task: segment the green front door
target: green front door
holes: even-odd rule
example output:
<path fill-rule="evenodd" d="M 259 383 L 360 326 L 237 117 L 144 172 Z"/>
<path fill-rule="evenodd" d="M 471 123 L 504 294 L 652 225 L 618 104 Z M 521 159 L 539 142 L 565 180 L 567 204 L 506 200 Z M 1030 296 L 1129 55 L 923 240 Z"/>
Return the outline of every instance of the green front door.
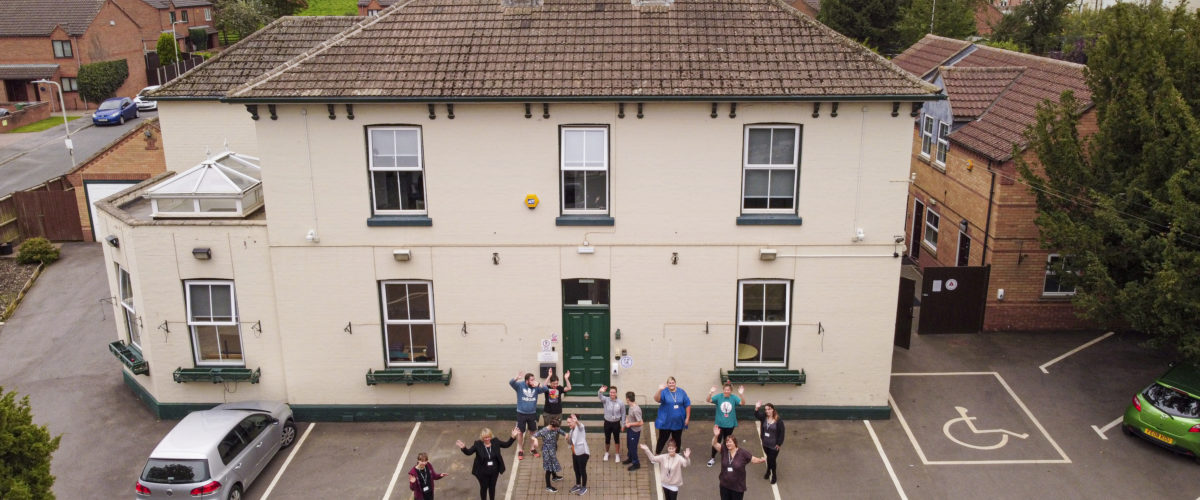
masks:
<path fill-rule="evenodd" d="M 607 307 L 585 306 L 564 306 L 563 315 L 563 344 L 564 370 L 571 371 L 572 393 L 577 395 L 597 392 L 602 385 L 608 385 L 610 364 L 609 311 Z"/>

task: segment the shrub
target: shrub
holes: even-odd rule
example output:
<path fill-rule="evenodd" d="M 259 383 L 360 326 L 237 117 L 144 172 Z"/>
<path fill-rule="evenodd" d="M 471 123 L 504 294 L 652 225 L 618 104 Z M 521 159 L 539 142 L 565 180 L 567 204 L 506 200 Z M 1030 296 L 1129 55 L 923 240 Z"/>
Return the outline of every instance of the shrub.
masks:
<path fill-rule="evenodd" d="M 61 435 L 52 437 L 46 426 L 34 424 L 28 395 L 17 399 L 15 392 L 7 392 L 0 386 L 0 472 L 0 498 L 12 500 L 54 499 L 52 488 L 55 480 L 50 471 L 53 452 L 59 448 Z"/>
<path fill-rule="evenodd" d="M 197 49 L 201 50 L 208 49 L 208 35 L 205 28 L 190 28 L 188 37 L 193 46 Z"/>
<path fill-rule="evenodd" d="M 123 59 L 106 61 L 82 65 L 78 72 L 78 82 L 81 96 L 87 101 L 97 103 L 114 96 L 116 92 L 125 81 L 129 74 L 127 61 Z"/>
<path fill-rule="evenodd" d="M 35 237 L 29 239 L 22 243 L 18 249 L 17 262 L 24 264 L 37 263 L 39 262 L 45 265 L 49 265 L 59 259 L 60 255 L 60 251 L 48 240 L 42 237 Z"/>
<path fill-rule="evenodd" d="M 177 61 L 176 55 L 178 48 L 176 42 L 174 32 L 160 34 L 156 47 L 156 51 L 160 66 L 171 64 Z"/>

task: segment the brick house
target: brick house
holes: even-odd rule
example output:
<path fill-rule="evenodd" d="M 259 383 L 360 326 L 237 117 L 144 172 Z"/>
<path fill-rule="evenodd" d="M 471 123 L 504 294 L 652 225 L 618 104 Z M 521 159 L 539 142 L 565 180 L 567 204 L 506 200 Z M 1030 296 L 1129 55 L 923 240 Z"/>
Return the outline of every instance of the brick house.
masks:
<path fill-rule="evenodd" d="M 358 0 L 358 16 L 376 16 L 382 10 L 397 2 L 397 0 Z"/>
<path fill-rule="evenodd" d="M 77 201 L 84 241 L 98 241 L 93 230 L 95 214 L 93 204 L 101 199 L 130 187 L 165 171 L 164 147 L 158 117 L 145 120 L 129 130 L 91 157 L 82 162 L 64 176 L 67 182 L 73 186 Z"/>
<path fill-rule="evenodd" d="M 949 100 L 926 104 L 916 122 L 911 161 L 915 181 L 911 184 L 906 225 L 908 256 L 923 268 L 933 266 L 991 266 L 983 328 L 988 331 L 1077 329 L 1090 326 L 1075 316 L 1070 299 L 1075 290 L 1063 289 L 1047 266 L 1048 261 L 1065 257 L 1040 247 L 1035 218 L 1035 197 L 1020 179 L 1012 156 L 1014 144 L 1026 161 L 1036 164 L 1036 156 L 1026 148 L 1022 133 L 1035 122 L 1036 105 L 1046 100 L 1057 101 L 1063 90 L 1072 90 L 1085 109 L 1079 131 L 1085 135 L 1096 130 L 1095 112 L 1081 65 L 994 48 L 928 34 L 893 60 L 897 65 L 944 89 Z"/>
<path fill-rule="evenodd" d="M 155 50 L 159 34 L 173 30 L 181 52 L 219 48 L 220 42 L 215 24 L 215 6 L 209 0 L 121 0 L 142 27 L 142 37 L 149 51 Z M 201 46 L 190 40 L 190 30 L 205 30 L 207 42 Z"/>
<path fill-rule="evenodd" d="M 55 110 L 59 109 L 56 90 L 47 86 L 48 95 L 31 82 L 38 79 L 50 79 L 61 83 L 66 107 L 73 110 L 86 109 L 88 105 L 79 97 L 77 76 L 80 65 L 125 58 L 129 68 L 129 76 L 115 94 L 119 96 L 132 96 L 146 85 L 146 73 L 139 25 L 119 3 L 113 0 L 5 0 L 0 3 L 0 52 L 3 56 L 0 72 L 4 79 L 2 102 L 51 101 Z"/>

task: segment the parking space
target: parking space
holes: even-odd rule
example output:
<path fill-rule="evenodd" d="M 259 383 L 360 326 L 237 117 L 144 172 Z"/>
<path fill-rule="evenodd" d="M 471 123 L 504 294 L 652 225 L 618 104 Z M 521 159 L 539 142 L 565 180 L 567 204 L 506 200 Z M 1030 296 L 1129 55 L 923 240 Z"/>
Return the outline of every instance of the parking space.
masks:
<path fill-rule="evenodd" d="M 409 453 L 404 464 L 400 468 L 400 474 L 390 499 L 405 500 L 413 497 L 408 485 L 407 473 L 416 463 L 416 455 L 421 452 L 427 453 L 431 463 L 437 472 L 450 475 L 436 483 L 436 494 L 437 498 L 462 499 L 477 497 L 478 493 L 477 482 L 471 474 L 472 457 L 464 455 L 455 444 L 455 440 L 461 440 L 469 446 L 478 437 L 480 429 L 486 426 L 492 429 L 495 435 L 504 435 L 506 426 L 512 424 L 507 422 L 422 422 L 419 430 L 413 438 Z M 498 496 L 505 491 L 510 474 L 505 474 L 497 484 Z M 515 444 L 505 452 L 506 465 L 511 468 L 511 452 L 516 449 Z"/>
<path fill-rule="evenodd" d="M 302 498 L 360 498 L 367 499 L 382 498 L 415 424 L 407 422 L 380 422 L 344 423 L 318 422 L 287 468 L 283 470 L 269 497 L 281 499 Z M 274 475 L 263 474 L 246 493 L 246 499 L 261 499 Z M 281 452 L 272 462 L 271 467 L 281 466 L 287 455 Z"/>

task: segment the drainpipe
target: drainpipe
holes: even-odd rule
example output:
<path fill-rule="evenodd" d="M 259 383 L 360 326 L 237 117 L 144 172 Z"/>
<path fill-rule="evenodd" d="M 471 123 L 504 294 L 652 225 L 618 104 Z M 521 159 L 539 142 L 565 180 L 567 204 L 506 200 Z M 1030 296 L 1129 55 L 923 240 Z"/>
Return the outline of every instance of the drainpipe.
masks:
<path fill-rule="evenodd" d="M 76 83 L 78 86 L 78 73 L 82 66 L 82 62 L 80 56 L 81 50 L 82 48 L 79 43 L 79 36 L 77 35 L 72 37 L 73 49 L 77 65 L 76 77 Z M 81 94 L 76 89 L 75 94 L 78 100 Z M 84 100 L 84 110 L 88 109 L 86 100 Z M 76 103 L 78 103 L 77 99 Z"/>
<path fill-rule="evenodd" d="M 983 237 L 983 250 L 981 253 L 981 266 L 986 266 L 986 255 L 988 240 L 995 190 L 996 174 L 992 167 L 992 161 L 988 158 L 988 169 L 991 174 L 990 188 L 989 191 L 988 206 L 985 224 L 985 231 Z"/>

